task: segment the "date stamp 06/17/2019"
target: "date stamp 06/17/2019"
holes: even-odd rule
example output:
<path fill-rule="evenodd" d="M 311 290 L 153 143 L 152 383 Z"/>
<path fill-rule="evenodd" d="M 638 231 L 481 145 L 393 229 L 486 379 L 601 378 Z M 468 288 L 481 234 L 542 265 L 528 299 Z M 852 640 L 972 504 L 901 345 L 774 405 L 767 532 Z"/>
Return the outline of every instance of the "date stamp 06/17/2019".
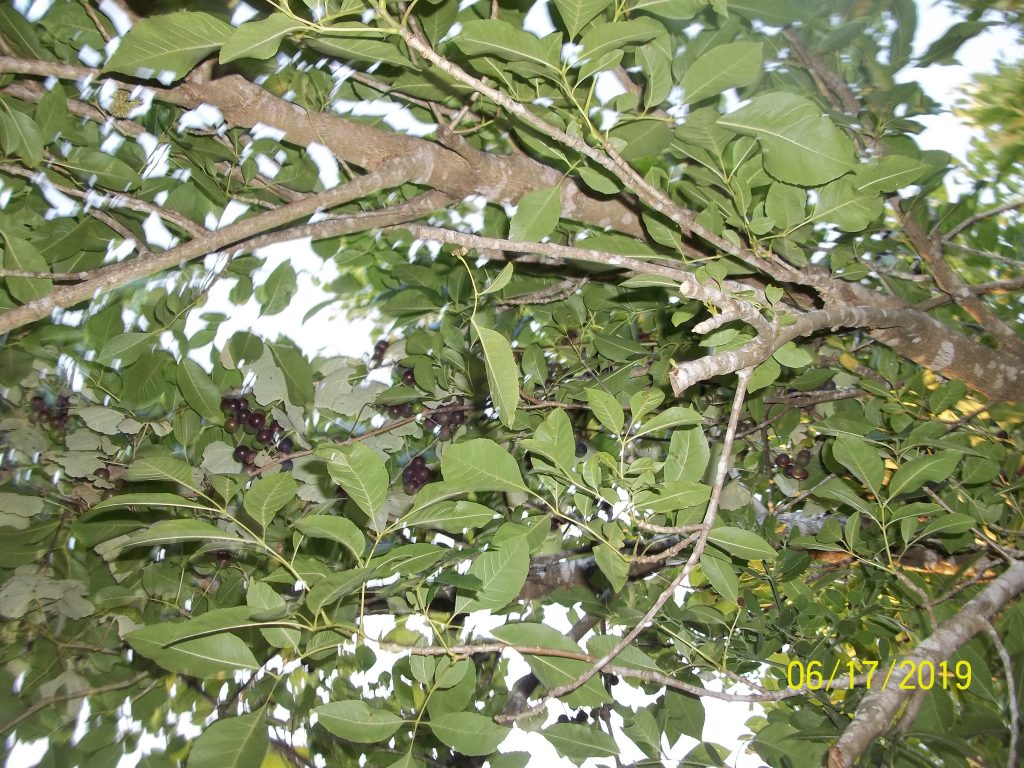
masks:
<path fill-rule="evenodd" d="M 807 662 L 793 660 L 787 666 L 787 687 L 792 690 L 818 691 L 845 690 L 863 686 L 870 690 L 885 689 L 891 685 L 898 685 L 901 690 L 930 690 L 934 688 L 964 690 L 970 687 L 972 679 L 972 669 L 969 661 L 944 662 L 918 661 L 910 659 L 894 660 L 885 667 L 880 661 L 862 660 L 845 660 L 838 659 L 829 671 L 821 661 L 814 660 Z"/>

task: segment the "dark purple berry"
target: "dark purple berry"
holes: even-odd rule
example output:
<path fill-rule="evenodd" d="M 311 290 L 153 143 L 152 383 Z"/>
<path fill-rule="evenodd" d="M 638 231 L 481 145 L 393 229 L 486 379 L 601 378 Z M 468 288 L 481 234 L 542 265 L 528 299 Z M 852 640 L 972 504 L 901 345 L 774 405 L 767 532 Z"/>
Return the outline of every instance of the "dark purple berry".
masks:
<path fill-rule="evenodd" d="M 402 382 L 407 385 L 414 385 L 416 380 L 414 372 L 410 369 L 405 369 L 402 374 Z"/>
<path fill-rule="evenodd" d="M 426 460 L 421 456 L 416 456 L 410 461 L 410 465 L 416 468 L 425 467 L 426 465 Z"/>
<path fill-rule="evenodd" d="M 791 458 L 787 453 L 783 453 L 778 455 L 775 459 L 775 464 L 779 467 L 788 467 L 791 463 Z"/>
<path fill-rule="evenodd" d="M 575 455 L 577 458 L 581 458 L 586 455 L 587 451 L 587 446 L 585 442 L 581 441 L 577 441 L 575 445 Z"/>
<path fill-rule="evenodd" d="M 283 471 L 288 471 L 292 470 L 293 466 L 293 459 L 287 459 L 282 461 L 280 465 Z"/>
<path fill-rule="evenodd" d="M 223 413 L 228 416 L 232 416 L 236 414 L 238 410 L 238 401 L 235 397 L 229 396 L 224 396 L 221 401 L 220 406 Z"/>
<path fill-rule="evenodd" d="M 809 473 L 807 469 L 803 467 L 793 467 L 793 471 L 791 477 L 796 480 L 800 481 L 808 479 Z"/>
<path fill-rule="evenodd" d="M 452 440 L 453 434 L 451 428 L 446 425 L 440 427 L 437 437 L 440 441 L 444 442 Z"/>
<path fill-rule="evenodd" d="M 403 490 L 406 495 L 412 496 L 416 494 L 418 490 L 418 487 L 416 483 L 411 481 L 406 481 L 408 482 L 403 483 Z"/>
<path fill-rule="evenodd" d="M 273 438 L 273 433 L 271 429 L 265 427 L 256 432 L 256 440 L 260 443 L 266 445 L 272 442 Z"/>
<path fill-rule="evenodd" d="M 260 411 L 252 411 L 247 418 L 248 425 L 253 429 L 258 431 L 264 428 L 266 421 L 266 414 Z"/>
<path fill-rule="evenodd" d="M 44 410 L 38 413 L 38 421 L 45 424 L 50 422 L 52 415 L 49 410 Z"/>
<path fill-rule="evenodd" d="M 253 450 L 244 445 L 238 445 L 233 452 L 233 459 L 242 463 L 248 463 L 255 454 Z"/>
<path fill-rule="evenodd" d="M 32 397 L 30 402 L 31 408 L 34 412 L 43 412 L 46 408 L 46 401 L 41 395 L 37 395 Z"/>
<path fill-rule="evenodd" d="M 233 434 L 237 432 L 240 426 L 240 422 L 237 418 L 233 416 L 229 416 L 224 423 L 224 428 L 228 433 Z"/>
<path fill-rule="evenodd" d="M 443 426 L 447 425 L 451 423 L 451 414 L 445 411 L 441 411 L 433 414 L 433 421 L 439 425 Z"/>
<path fill-rule="evenodd" d="M 791 465 L 787 465 L 784 469 L 784 475 L 789 478 L 795 478 L 795 471 L 800 468 Z"/>
<path fill-rule="evenodd" d="M 806 450 L 800 450 L 794 458 L 794 463 L 799 467 L 806 467 L 810 463 L 811 457 L 810 451 Z"/>
<path fill-rule="evenodd" d="M 402 418 L 407 418 L 413 416 L 413 407 L 412 403 L 404 403 L 399 406 L 399 413 Z"/>
<path fill-rule="evenodd" d="M 400 418 L 401 410 L 399 406 L 394 405 L 387 408 L 387 414 L 389 418 L 394 419 Z"/>
<path fill-rule="evenodd" d="M 291 438 L 283 438 L 278 445 L 278 450 L 283 453 L 291 453 L 294 449 L 294 444 Z"/>

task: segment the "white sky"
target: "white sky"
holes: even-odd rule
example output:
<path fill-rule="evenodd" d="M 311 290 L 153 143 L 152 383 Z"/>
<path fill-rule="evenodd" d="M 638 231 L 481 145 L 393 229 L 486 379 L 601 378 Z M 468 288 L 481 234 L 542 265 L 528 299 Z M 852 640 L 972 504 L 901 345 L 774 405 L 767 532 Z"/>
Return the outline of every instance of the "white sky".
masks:
<path fill-rule="evenodd" d="M 290 260 L 298 275 L 298 297 L 283 313 L 261 318 L 255 300 L 240 308 L 228 301 L 231 283 L 223 280 L 215 286 L 201 312 L 193 312 L 186 332 L 191 334 L 203 326 L 198 318 L 202 311 L 223 311 L 230 318 L 220 326 L 216 341 L 218 348 L 237 330 L 248 330 L 271 341 L 283 333 L 296 341 L 308 355 L 368 356 L 373 346 L 369 336 L 373 322 L 347 320 L 341 306 L 327 307 L 303 325 L 302 318 L 308 310 L 329 297 L 320 287 L 338 276 L 334 263 L 326 263 L 310 249 L 307 241 L 272 246 L 258 252 L 268 260 L 254 279 L 266 278 L 283 260 Z M 973 72 L 993 72 L 997 60 L 1019 58 L 1023 52 L 1012 31 L 996 27 L 965 44 L 957 57 L 964 65 L 908 69 L 897 78 L 902 82 L 917 79 L 929 95 L 950 108 Z M 734 750 L 727 763 L 735 768 L 756 768 L 763 763 L 756 755 L 744 754 L 745 742 L 740 739 L 749 734 L 743 723 L 757 711 L 748 704 L 705 699 L 705 738 Z M 943 115 L 917 119 L 927 127 L 917 140 L 924 149 L 945 149 L 961 159 L 965 158 L 972 132 L 948 111 Z M 919 0 L 919 23 L 914 48 L 918 55 L 957 20 L 943 4 Z M 516 729 L 501 747 L 501 751 L 528 750 L 538 763 L 555 768 L 569 768 L 575 764 L 559 757 L 545 739 Z M 39 762 L 45 752 L 45 741 L 12 745 L 5 768 L 28 768 Z M 667 765 L 672 765 L 694 746 L 695 741 L 684 736 L 674 745 L 665 744 Z M 647 703 L 639 689 L 620 683 L 614 690 L 617 700 L 635 705 Z M 539 0 L 529 16 L 532 23 L 543 28 L 547 17 L 543 7 L 547 0 Z M 512 682 L 528 670 L 523 660 L 517 657 L 509 665 Z M 552 625 L 564 631 L 568 629 L 568 621 L 553 610 L 545 616 Z M 142 757 L 142 751 L 122 758 L 117 768 L 133 768 Z M 567 710 L 558 702 L 551 702 L 549 722 Z M 583 764 L 588 767 L 613 766 L 613 760 L 592 759 Z M 47 0 L 37 0 L 31 4 L 33 13 L 41 13 L 48 4 Z M 325 174 L 330 175 L 332 160 L 315 158 Z M 630 746 L 621 759 L 634 760 L 643 757 Z M 148 739 L 144 751 L 159 747 L 159 740 Z M 24 13 L 30 4 L 27 0 L 15 4 Z M 192 723 L 182 723 L 192 733 L 196 732 Z"/>

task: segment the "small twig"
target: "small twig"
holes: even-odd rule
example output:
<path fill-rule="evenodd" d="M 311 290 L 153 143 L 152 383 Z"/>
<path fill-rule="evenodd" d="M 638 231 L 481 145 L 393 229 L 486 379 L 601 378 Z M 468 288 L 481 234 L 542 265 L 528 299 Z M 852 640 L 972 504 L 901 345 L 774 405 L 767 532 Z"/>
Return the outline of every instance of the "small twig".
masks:
<path fill-rule="evenodd" d="M 31 717 L 37 712 L 57 704 L 82 698 L 91 697 L 103 693 L 130 687 L 141 681 L 150 677 L 150 673 L 142 672 L 129 679 L 73 692 L 55 695 L 38 701 L 20 714 L 0 725 L 0 734 L 4 734 L 14 729 L 22 722 Z"/>
<path fill-rule="evenodd" d="M 1008 202 L 983 211 L 981 211 L 966 218 L 941 237 L 941 241 L 945 243 L 951 240 L 968 228 L 981 221 L 1011 210 L 1019 209 L 1024 207 L 1024 199 Z"/>
<path fill-rule="evenodd" d="M 984 630 L 994 645 L 1004 668 L 1005 677 L 1007 688 L 1007 704 L 1010 714 L 1010 737 L 1007 761 L 1008 768 L 1013 768 L 1018 765 L 1017 759 L 1020 722 L 1020 717 L 1014 672 L 1012 660 L 1000 636 L 989 620 L 982 620 L 984 624 Z"/>

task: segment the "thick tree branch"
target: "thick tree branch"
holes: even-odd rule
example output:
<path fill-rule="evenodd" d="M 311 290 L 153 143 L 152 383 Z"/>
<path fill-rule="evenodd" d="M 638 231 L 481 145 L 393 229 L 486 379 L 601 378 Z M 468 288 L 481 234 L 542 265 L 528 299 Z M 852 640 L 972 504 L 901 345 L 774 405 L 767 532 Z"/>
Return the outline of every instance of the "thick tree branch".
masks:
<path fill-rule="evenodd" d="M 397 186 L 415 176 L 419 164 L 407 158 L 398 158 L 379 170 L 324 193 L 309 196 L 294 203 L 244 219 L 239 222 L 160 253 L 115 264 L 96 270 L 90 279 L 74 285 L 57 288 L 47 295 L 0 314 L 0 334 L 45 317 L 55 308 L 66 308 L 91 298 L 101 292 L 115 289 L 136 280 L 148 277 L 166 269 L 252 238 L 268 230 L 288 224 L 301 217 L 357 199 L 380 189 Z M 272 242 L 303 237 L 302 229 L 293 229 L 270 236 L 264 236 L 247 244 L 250 249 Z"/>
<path fill-rule="evenodd" d="M 1006 571 L 966 604 L 957 614 L 945 621 L 905 659 L 913 664 L 898 665 L 886 687 L 869 692 L 858 707 L 856 716 L 829 752 L 829 768 L 850 768 L 869 746 L 878 740 L 894 723 L 897 713 L 911 691 L 901 689 L 901 682 L 925 661 L 937 666 L 948 659 L 976 634 L 985 630 L 990 620 L 1017 595 L 1024 590 L 1024 562 L 1014 561 Z"/>

